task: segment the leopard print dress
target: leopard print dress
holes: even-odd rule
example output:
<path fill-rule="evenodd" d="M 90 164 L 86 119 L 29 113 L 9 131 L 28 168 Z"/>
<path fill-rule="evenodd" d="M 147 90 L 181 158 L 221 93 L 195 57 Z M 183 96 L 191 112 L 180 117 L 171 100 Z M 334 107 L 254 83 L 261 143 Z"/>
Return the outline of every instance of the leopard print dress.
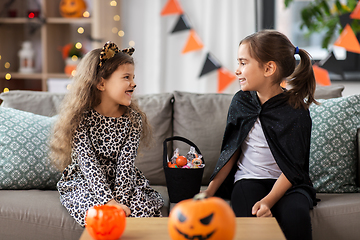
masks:
<path fill-rule="evenodd" d="M 74 136 L 73 141 L 72 163 L 64 170 L 62 176 L 57 185 L 58 190 L 60 194 L 60 201 L 70 214 L 81 226 L 85 226 L 85 215 L 87 210 L 91 207 L 97 205 L 102 205 L 113 199 L 120 203 L 129 207 L 131 211 L 130 217 L 161 217 L 160 208 L 165 204 L 160 194 L 150 187 L 148 181 L 140 170 L 135 166 L 134 161 L 136 157 L 142 127 L 141 116 L 131 109 L 120 118 L 106 117 L 93 110 L 89 110 L 85 114 Z M 136 120 L 132 123 L 128 114 L 134 114 Z"/>

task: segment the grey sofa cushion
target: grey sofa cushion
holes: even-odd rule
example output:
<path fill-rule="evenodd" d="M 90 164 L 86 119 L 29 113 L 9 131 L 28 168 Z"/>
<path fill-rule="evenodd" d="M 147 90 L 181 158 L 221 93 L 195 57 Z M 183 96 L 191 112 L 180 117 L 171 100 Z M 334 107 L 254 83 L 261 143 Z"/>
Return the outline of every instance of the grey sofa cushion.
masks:
<path fill-rule="evenodd" d="M 0 97 L 3 101 L 1 106 L 30 112 L 41 115 L 48 116 L 52 116 L 56 115 L 59 111 L 60 104 L 66 94 L 60 93 L 56 93 L 33 91 L 29 91 L 15 90 L 4 93 L 0 93 Z"/>
<path fill-rule="evenodd" d="M 173 136 L 181 136 L 186 138 L 195 143 L 203 154 L 205 161 L 205 167 L 202 184 L 208 184 L 209 180 L 219 156 L 226 123 L 228 109 L 233 95 L 229 94 L 201 94 L 181 92 L 174 92 L 174 119 L 173 124 L 174 132 Z M 178 141 L 173 141 L 173 149 L 179 148 L 181 155 L 185 155 L 190 150 L 188 145 Z"/>
<path fill-rule="evenodd" d="M 360 206 L 359 201 L 360 197 L 360 193 L 347 193 L 345 194 L 317 194 L 317 198 L 321 199 L 317 206 L 314 207 L 314 210 L 310 211 L 310 215 L 312 220 L 313 239 L 337 240 L 342 239 L 351 240 L 355 240 L 359 239 L 360 233 L 359 223 L 360 219 Z"/>
<path fill-rule="evenodd" d="M 316 88 L 315 95 L 315 99 L 327 99 L 341 97 L 344 89 L 344 86 L 342 85 L 337 85 L 323 86 L 317 85 Z"/>
<path fill-rule="evenodd" d="M 166 185 L 166 182 L 162 164 L 162 144 L 165 139 L 171 136 L 172 132 L 172 104 L 173 94 L 169 93 L 164 93 L 162 94 L 156 94 L 139 96 L 137 99 L 140 107 L 146 114 L 153 129 L 153 140 L 150 148 L 145 148 L 140 146 L 137 157 L 134 164 L 142 171 L 151 184 L 160 185 Z"/>
<path fill-rule="evenodd" d="M 31 240 L 35 239 L 39 240 L 74 239 L 79 239 L 83 229 L 80 225 L 77 224 L 67 211 L 60 203 L 58 191 L 52 190 L 48 190 L 44 191 L 40 190 L 0 190 L 0 233 L 1 239 L 5 239 L 9 240 L 14 239 Z"/>

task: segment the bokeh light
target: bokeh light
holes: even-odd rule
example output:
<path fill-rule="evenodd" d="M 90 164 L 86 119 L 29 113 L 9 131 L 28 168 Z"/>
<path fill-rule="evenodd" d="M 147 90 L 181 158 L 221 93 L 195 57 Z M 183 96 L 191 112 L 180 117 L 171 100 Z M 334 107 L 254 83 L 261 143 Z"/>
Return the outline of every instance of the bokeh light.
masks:
<path fill-rule="evenodd" d="M 77 30 L 77 31 L 79 34 L 83 34 L 84 32 L 84 28 L 83 27 L 79 27 Z"/>
<path fill-rule="evenodd" d="M 110 6 L 117 6 L 117 2 L 114 0 L 110 2 Z"/>
<path fill-rule="evenodd" d="M 130 47 L 134 47 L 135 46 L 135 42 L 131 40 L 130 42 L 129 40 L 129 45 Z"/>
<path fill-rule="evenodd" d="M 10 80 L 12 76 L 10 75 L 12 74 L 9 73 L 5 74 L 5 78 L 6 80 Z"/>
<path fill-rule="evenodd" d="M 125 35 L 124 31 L 120 30 L 118 33 L 119 36 L 122 37 Z"/>

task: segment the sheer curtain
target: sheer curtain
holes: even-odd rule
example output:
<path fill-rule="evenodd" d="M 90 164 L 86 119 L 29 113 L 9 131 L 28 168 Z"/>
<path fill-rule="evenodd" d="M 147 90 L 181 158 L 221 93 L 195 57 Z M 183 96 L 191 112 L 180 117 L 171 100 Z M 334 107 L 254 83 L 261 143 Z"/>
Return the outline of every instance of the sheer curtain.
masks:
<path fill-rule="evenodd" d="M 121 0 L 121 16 L 122 28 L 125 33 L 122 43 L 122 47 L 127 47 L 130 41 L 134 41 L 136 50 L 134 54 L 137 89 L 138 94 L 160 93 L 164 92 L 181 91 L 204 93 L 217 92 L 218 80 L 217 70 L 199 77 L 206 59 L 207 52 L 211 54 L 221 65 L 232 73 L 235 71 L 238 45 L 241 39 L 255 31 L 255 1 L 241 0 L 178 0 L 191 27 L 196 32 L 204 46 L 201 50 L 192 51 L 184 54 L 181 53 L 186 44 L 189 34 L 189 30 L 171 33 L 179 18 L 179 15 L 172 15 L 160 16 L 161 11 L 169 0 Z M 234 93 L 239 90 L 238 80 L 236 80 L 222 92 L 229 93 Z"/>

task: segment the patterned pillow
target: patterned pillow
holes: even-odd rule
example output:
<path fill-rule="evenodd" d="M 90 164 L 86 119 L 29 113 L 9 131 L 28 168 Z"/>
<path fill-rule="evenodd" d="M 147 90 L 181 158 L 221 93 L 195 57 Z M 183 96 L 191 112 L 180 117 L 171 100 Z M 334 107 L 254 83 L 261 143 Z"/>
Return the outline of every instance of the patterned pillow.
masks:
<path fill-rule="evenodd" d="M 56 189 L 56 184 L 60 176 L 60 172 L 55 169 L 51 164 L 47 156 L 49 150 L 48 141 L 51 129 L 51 124 L 55 121 L 55 117 L 50 117 L 38 115 L 31 113 L 10 108 L 0 107 L 0 189 Z"/>
<path fill-rule="evenodd" d="M 310 155 L 310 176 L 317 192 L 328 193 L 338 193 L 359 192 L 359 188 L 356 185 L 357 160 L 356 153 L 356 136 L 357 130 L 360 126 L 360 95 L 352 95 L 352 96 L 336 98 L 318 101 L 322 104 L 320 105 L 311 104 L 310 108 L 310 112 L 313 124 L 312 129 Z"/>

